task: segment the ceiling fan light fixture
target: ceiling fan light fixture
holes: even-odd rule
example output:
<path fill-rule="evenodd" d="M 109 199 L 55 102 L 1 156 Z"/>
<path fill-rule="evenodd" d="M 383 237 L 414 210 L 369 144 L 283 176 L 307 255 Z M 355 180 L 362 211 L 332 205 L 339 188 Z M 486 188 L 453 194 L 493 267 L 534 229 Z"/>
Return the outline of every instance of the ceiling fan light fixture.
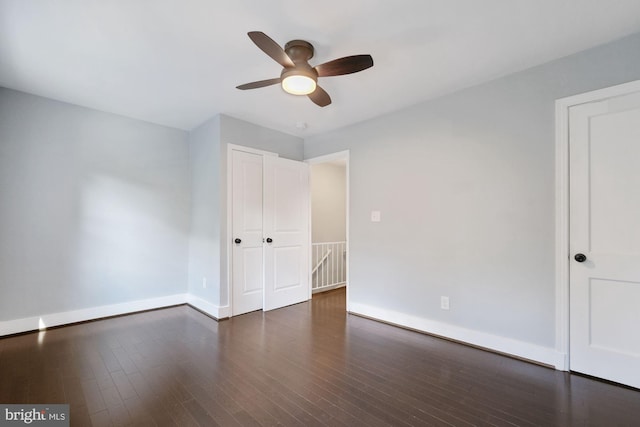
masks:
<path fill-rule="evenodd" d="M 317 88 L 316 78 L 300 70 L 294 70 L 289 72 L 284 73 L 282 77 L 282 89 L 288 93 L 295 95 L 307 95 L 313 93 Z"/>

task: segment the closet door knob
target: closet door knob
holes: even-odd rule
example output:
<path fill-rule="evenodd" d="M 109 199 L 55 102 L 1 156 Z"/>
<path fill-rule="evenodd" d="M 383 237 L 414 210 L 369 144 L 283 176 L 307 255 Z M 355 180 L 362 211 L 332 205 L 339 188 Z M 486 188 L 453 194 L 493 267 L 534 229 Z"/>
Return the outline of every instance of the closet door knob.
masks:
<path fill-rule="evenodd" d="M 237 244 L 240 244 L 241 243 L 241 239 L 240 238 L 237 238 L 233 241 Z"/>
<path fill-rule="evenodd" d="M 581 263 L 585 261 L 586 261 L 587 257 L 583 254 L 581 253 L 579 253 L 574 256 L 575 261 Z"/>
<path fill-rule="evenodd" d="M 273 241 L 273 239 L 271 238 L 267 238 L 266 241 L 268 243 L 272 243 Z"/>

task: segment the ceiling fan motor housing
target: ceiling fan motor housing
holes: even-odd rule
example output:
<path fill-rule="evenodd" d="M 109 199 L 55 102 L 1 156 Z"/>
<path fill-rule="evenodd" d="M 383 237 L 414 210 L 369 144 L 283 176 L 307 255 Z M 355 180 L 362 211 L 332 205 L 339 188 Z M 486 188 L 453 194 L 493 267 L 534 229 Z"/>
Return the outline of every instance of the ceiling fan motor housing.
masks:
<path fill-rule="evenodd" d="M 300 62 L 304 61 L 305 62 L 312 58 L 314 54 L 314 50 L 313 45 L 303 40 L 293 40 L 286 43 L 284 50 L 289 57 L 296 65 Z"/>
<path fill-rule="evenodd" d="M 294 68 L 284 68 L 280 77 L 281 81 L 290 76 L 305 76 L 310 78 L 317 82 L 318 76 L 317 72 L 313 68 L 307 64 L 306 65 L 302 64 L 303 65 L 298 65 Z"/>

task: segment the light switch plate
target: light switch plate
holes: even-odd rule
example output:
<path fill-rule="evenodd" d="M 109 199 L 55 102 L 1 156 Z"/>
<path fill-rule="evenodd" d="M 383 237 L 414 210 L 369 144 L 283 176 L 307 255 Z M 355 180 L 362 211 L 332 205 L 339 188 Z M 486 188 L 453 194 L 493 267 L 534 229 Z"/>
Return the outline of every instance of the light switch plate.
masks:
<path fill-rule="evenodd" d="M 371 221 L 374 222 L 380 222 L 381 220 L 381 215 L 380 211 L 371 211 Z"/>

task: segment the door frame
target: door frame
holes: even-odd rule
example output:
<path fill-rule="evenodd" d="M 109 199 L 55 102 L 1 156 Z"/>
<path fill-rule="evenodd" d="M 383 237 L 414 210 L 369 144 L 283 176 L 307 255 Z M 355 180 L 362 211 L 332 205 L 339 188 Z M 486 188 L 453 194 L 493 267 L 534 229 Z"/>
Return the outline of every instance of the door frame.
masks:
<path fill-rule="evenodd" d="M 556 327 L 556 351 L 562 356 L 555 369 L 566 371 L 570 370 L 569 354 L 570 350 L 569 335 L 569 312 L 570 308 L 569 291 L 569 272 L 570 264 L 569 239 L 569 107 L 590 102 L 600 101 L 617 96 L 640 91 L 640 79 L 626 83 L 563 98 L 556 100 L 555 105 L 556 124 L 555 129 L 555 173 L 555 249 Z"/>
<path fill-rule="evenodd" d="M 349 171 L 350 165 L 350 150 L 346 150 L 315 157 L 304 160 L 307 164 L 311 165 L 329 162 L 337 160 L 346 160 L 345 178 L 346 192 L 346 199 L 345 203 L 346 211 L 345 225 L 346 249 L 347 253 L 345 262 L 346 268 L 346 311 L 350 312 L 350 300 L 349 296 L 350 288 L 350 240 L 349 236 L 350 232 L 349 222 L 350 216 L 350 175 Z M 310 197 L 309 210 L 309 253 L 311 260 L 312 240 L 312 223 L 313 219 L 311 213 L 312 196 Z M 312 296 L 311 282 L 312 276 L 311 271 L 313 267 L 310 262 L 309 274 L 310 292 L 310 299 Z M 310 185 L 313 178 L 310 172 Z"/>
<path fill-rule="evenodd" d="M 233 248 L 232 244 L 233 234 L 233 213 L 232 208 L 233 186 L 233 151 L 239 151 L 266 156 L 271 156 L 280 157 L 277 153 L 262 150 L 235 144 L 227 143 L 226 150 L 227 157 L 226 162 L 226 188 L 227 186 L 226 196 L 226 271 L 228 303 L 228 310 L 229 316 L 232 316 L 233 310 L 233 276 L 232 272 L 233 264 Z"/>

